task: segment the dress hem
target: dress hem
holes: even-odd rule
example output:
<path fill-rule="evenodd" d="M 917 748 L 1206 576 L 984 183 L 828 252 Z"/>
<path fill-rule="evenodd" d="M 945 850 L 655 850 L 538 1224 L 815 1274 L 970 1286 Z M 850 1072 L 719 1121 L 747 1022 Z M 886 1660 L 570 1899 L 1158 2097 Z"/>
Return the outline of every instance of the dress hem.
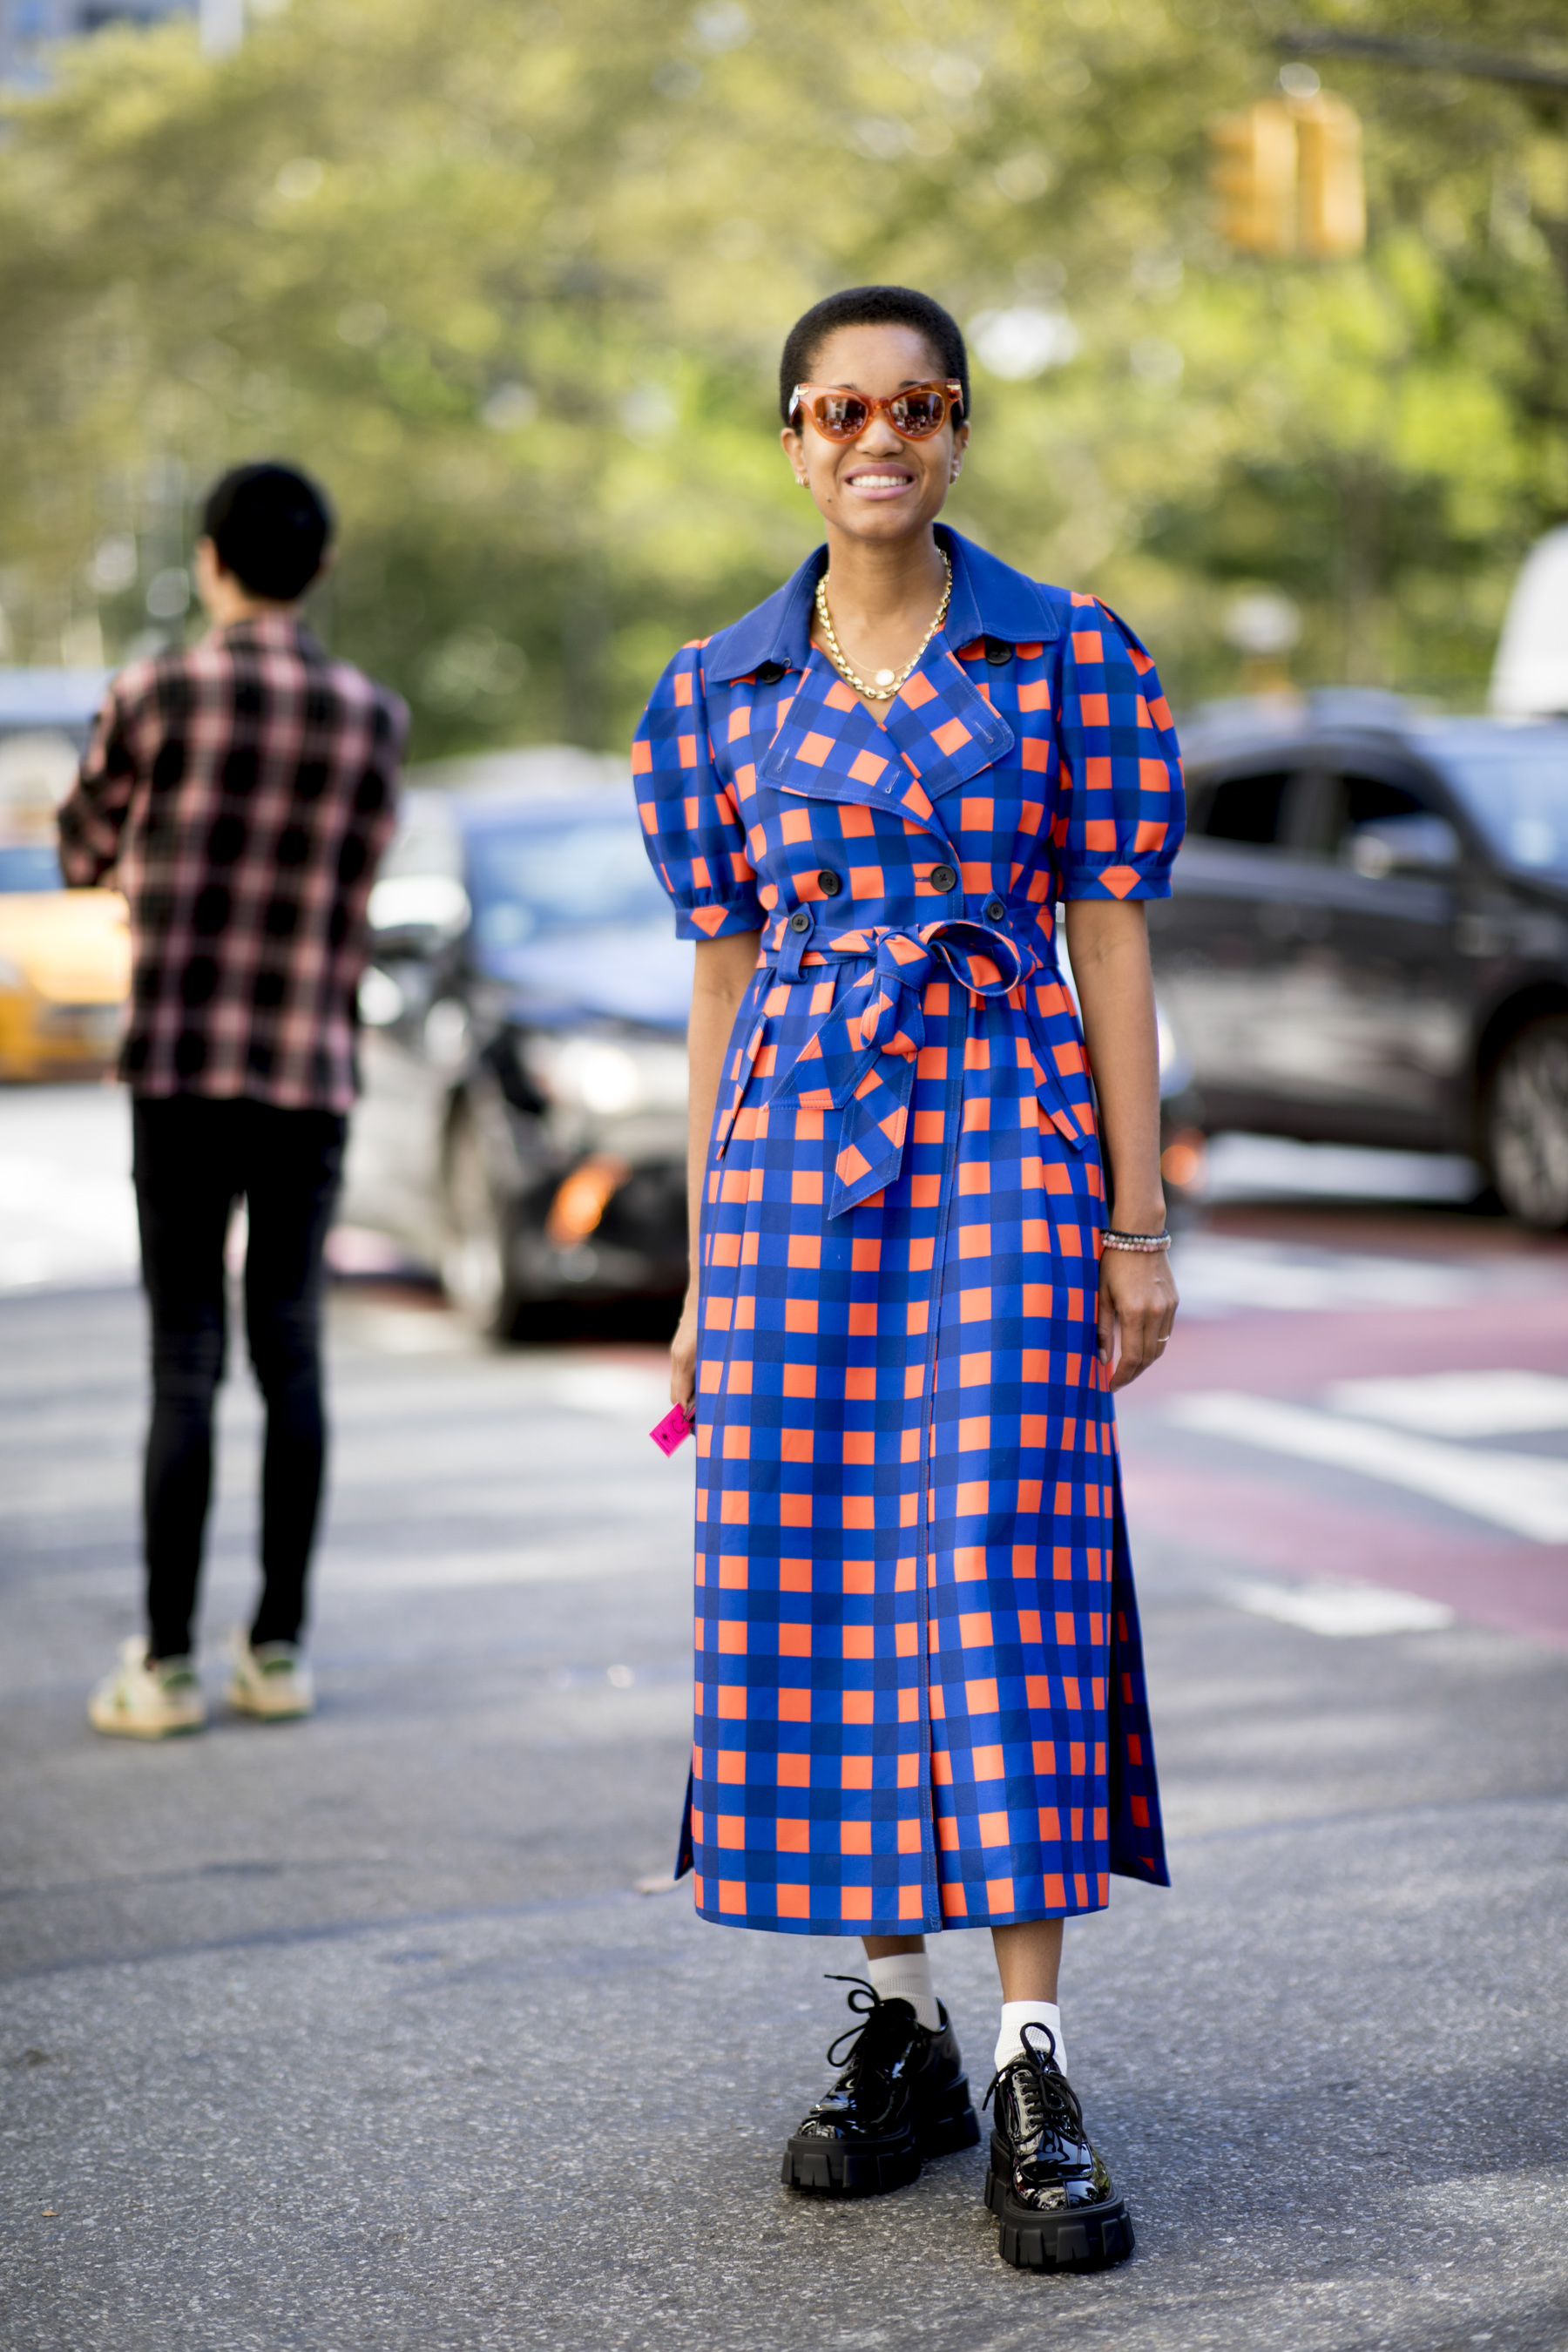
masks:
<path fill-rule="evenodd" d="M 1109 1885 L 1104 1900 L 1019 1909 L 976 1917 L 903 1917 L 848 1921 L 842 1918 L 762 1919 L 731 1910 L 718 1910 L 700 1902 L 695 1905 L 697 1915 L 707 1922 L 759 1932 L 849 1938 L 874 1937 L 904 1937 L 1026 1924 L 1092 1916 L 1109 1908 Z M 1163 1862 L 1111 1861 L 1105 1878 L 1120 1877 L 1166 1889 L 1171 1880 Z M 696 1874 L 690 1860 L 677 1871 L 677 1879 Z"/>
<path fill-rule="evenodd" d="M 1049 1919 L 1092 1916 L 1110 1907 L 1107 1903 L 1016 1912 L 976 1918 L 896 1918 L 861 1920 L 761 1920 L 696 1905 L 697 1916 L 710 1924 L 744 1928 L 756 1932 L 853 1939 L 867 1937 L 903 1937 L 1042 1922 Z"/>

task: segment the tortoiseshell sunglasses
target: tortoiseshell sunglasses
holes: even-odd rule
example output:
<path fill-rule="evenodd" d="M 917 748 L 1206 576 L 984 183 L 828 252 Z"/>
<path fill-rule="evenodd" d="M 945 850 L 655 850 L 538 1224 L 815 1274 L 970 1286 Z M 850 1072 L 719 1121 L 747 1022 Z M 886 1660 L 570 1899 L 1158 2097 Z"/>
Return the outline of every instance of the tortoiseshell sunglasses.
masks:
<path fill-rule="evenodd" d="M 795 424 L 802 411 L 820 435 L 833 442 L 848 443 L 861 436 L 875 415 L 884 413 L 896 434 L 908 440 L 924 440 L 939 432 L 951 413 L 963 407 L 963 388 L 957 380 L 927 382 L 904 388 L 888 398 L 873 398 L 840 388 L 805 383 L 795 385 L 791 396 L 790 421 Z"/>

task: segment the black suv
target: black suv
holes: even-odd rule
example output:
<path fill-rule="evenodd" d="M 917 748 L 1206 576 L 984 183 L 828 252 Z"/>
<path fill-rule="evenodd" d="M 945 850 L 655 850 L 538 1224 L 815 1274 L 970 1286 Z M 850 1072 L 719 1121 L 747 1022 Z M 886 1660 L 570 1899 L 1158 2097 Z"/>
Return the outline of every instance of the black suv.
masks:
<path fill-rule="evenodd" d="M 358 992 L 364 1092 L 352 1128 L 342 1215 L 348 1223 L 383 1231 L 437 1269 L 453 1301 L 485 1330 L 507 1335 L 546 1300 L 679 1297 L 686 1281 L 686 1032 L 693 951 L 676 942 L 668 904 L 647 861 L 628 775 L 603 785 L 588 755 L 542 751 L 458 764 L 459 776 L 500 774 L 458 790 L 411 792 L 369 902 L 372 955 Z"/>
<path fill-rule="evenodd" d="M 1230 707 L 1196 714 L 1185 726 L 1190 832 L 1174 870 L 1173 899 L 1150 907 L 1157 989 L 1191 1066 L 1205 1125 L 1350 1143 L 1466 1152 L 1483 1161 L 1507 1210 L 1538 1229 L 1568 1226 L 1568 724 L 1425 716 L 1394 698 L 1346 692 L 1316 696 L 1303 708 Z"/>

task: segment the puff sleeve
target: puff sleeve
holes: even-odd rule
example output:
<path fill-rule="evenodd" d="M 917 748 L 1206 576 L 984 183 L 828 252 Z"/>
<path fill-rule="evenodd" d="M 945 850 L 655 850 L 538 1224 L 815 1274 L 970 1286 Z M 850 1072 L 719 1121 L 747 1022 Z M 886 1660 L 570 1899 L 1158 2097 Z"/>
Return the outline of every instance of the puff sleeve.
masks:
<path fill-rule="evenodd" d="M 647 855 L 676 909 L 677 937 L 697 941 L 757 930 L 765 921 L 732 789 L 719 773 L 713 761 L 700 645 L 683 646 L 661 676 L 636 731 L 632 753 L 633 777 Z"/>
<path fill-rule="evenodd" d="M 1182 763 L 1175 731 L 1152 660 L 1133 635 L 1110 610 L 1091 597 L 1075 596 L 1064 646 L 1058 707 L 1061 801 L 1053 832 L 1059 856 L 1064 899 L 1163 898 L 1170 896 L 1170 871 L 1185 826 Z"/>

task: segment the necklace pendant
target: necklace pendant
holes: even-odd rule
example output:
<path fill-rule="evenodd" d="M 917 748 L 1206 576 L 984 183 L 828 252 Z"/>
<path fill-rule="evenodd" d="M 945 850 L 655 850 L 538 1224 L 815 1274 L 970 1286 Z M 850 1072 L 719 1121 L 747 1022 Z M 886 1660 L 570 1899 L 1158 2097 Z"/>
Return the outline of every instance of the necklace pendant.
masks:
<path fill-rule="evenodd" d="M 890 668 L 883 668 L 877 671 L 874 675 L 876 684 L 880 687 L 889 687 L 894 683 L 895 674 Z"/>

